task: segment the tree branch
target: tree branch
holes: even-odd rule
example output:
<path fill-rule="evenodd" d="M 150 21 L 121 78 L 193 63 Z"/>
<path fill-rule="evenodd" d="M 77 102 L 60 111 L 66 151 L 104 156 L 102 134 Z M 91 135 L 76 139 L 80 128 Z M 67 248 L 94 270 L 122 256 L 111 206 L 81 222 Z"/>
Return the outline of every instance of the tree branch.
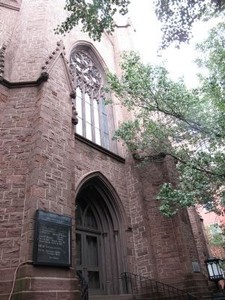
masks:
<path fill-rule="evenodd" d="M 175 155 L 171 153 L 166 153 L 166 155 L 173 157 L 173 158 L 183 164 L 188 165 L 193 169 L 206 174 L 209 175 L 215 176 L 223 178 L 225 178 L 225 173 L 221 174 L 216 173 L 205 169 L 201 167 L 195 166 L 190 166 L 190 164 L 186 161 Z"/>
<path fill-rule="evenodd" d="M 174 117 L 179 120 L 184 122 L 185 123 L 193 129 L 197 131 L 208 135 L 212 135 L 212 133 L 209 129 L 205 128 L 200 124 L 196 122 L 193 120 L 185 118 L 182 114 L 175 112 L 171 107 L 172 112 L 168 110 L 166 110 L 160 107 L 157 97 L 155 96 L 153 92 L 151 92 L 151 94 L 153 97 L 154 102 L 155 100 L 156 106 L 152 105 L 149 103 L 148 102 L 149 107 L 141 104 L 137 106 L 140 107 L 146 110 L 151 111 L 157 111 L 162 113 L 168 116 Z M 224 138 L 224 135 L 223 135 L 213 132 L 213 133 L 216 138 Z M 140 98 L 141 102 L 146 102 L 146 100 L 141 100 Z M 150 106 L 150 110 L 149 108 Z"/>

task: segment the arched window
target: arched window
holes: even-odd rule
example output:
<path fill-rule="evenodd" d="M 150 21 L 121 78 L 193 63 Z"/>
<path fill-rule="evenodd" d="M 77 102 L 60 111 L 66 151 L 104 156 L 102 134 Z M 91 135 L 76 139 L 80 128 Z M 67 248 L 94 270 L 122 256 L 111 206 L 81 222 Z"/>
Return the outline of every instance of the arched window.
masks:
<path fill-rule="evenodd" d="M 104 101 L 104 93 L 103 89 L 104 83 L 104 72 L 98 60 L 89 48 L 85 46 L 81 47 L 81 46 L 74 49 L 71 55 L 70 67 L 75 80 L 76 97 L 75 104 L 78 115 L 78 123 L 76 126 L 76 133 L 97 144 L 107 149 L 110 149 L 110 142 L 107 111 Z"/>

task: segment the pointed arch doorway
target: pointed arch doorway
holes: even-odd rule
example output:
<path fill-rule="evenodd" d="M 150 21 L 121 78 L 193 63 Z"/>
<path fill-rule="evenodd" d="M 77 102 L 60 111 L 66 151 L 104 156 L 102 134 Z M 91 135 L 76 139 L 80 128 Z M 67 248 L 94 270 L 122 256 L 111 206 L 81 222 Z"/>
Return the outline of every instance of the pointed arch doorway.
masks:
<path fill-rule="evenodd" d="M 122 284 L 120 281 L 120 275 L 125 269 L 125 259 L 123 230 L 124 226 L 119 207 L 116 202 L 115 196 L 97 175 L 86 181 L 80 188 L 76 198 L 76 266 L 77 270 L 88 282 L 90 294 L 118 294 L 122 293 Z"/>

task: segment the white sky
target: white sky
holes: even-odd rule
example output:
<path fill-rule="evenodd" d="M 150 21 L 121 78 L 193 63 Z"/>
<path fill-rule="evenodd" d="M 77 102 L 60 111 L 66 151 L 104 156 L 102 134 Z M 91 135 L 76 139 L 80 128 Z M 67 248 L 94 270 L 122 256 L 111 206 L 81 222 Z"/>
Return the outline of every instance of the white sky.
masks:
<path fill-rule="evenodd" d="M 136 29 L 135 39 L 135 43 L 143 61 L 147 63 L 156 63 L 160 60 L 157 56 L 157 50 L 159 46 L 161 37 L 160 24 L 155 15 L 152 0 L 131 0 L 129 13 L 133 27 Z M 194 37 L 189 45 L 182 45 L 180 49 L 176 49 L 173 47 L 161 52 L 161 60 L 167 60 L 166 66 L 170 73 L 172 78 L 176 79 L 183 76 L 187 85 L 191 87 L 197 85 L 197 79 L 196 74 L 198 71 L 197 66 L 193 62 L 196 56 L 196 52 L 194 49 L 194 43 L 202 41 L 207 37 L 207 31 L 210 26 L 204 22 L 196 24 L 193 30 Z"/>

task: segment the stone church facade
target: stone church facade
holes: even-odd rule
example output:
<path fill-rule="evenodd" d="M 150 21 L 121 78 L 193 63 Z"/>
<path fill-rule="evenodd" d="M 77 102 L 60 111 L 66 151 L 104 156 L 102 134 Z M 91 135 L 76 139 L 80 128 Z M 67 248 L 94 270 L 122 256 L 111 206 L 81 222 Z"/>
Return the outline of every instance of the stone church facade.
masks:
<path fill-rule="evenodd" d="M 0 9 L 0 149 L 0 299 L 46 299 L 80 299 L 80 293 L 77 272 L 89 281 L 90 294 L 111 295 L 124 294 L 123 284 L 121 274 L 125 272 L 142 275 L 196 293 L 207 286 L 203 260 L 208 256 L 199 219 L 194 210 L 188 212 L 184 210 L 172 219 L 168 219 L 160 214 L 155 197 L 160 186 L 165 180 L 175 181 L 174 162 L 166 158 L 161 157 L 139 168 L 132 156 L 118 141 L 112 141 L 113 132 L 128 115 L 121 106 L 105 106 L 103 88 L 107 71 L 119 73 L 120 56 L 123 51 L 131 48 L 130 38 L 131 30 L 129 26 L 118 26 L 114 35 L 104 34 L 101 42 L 94 42 L 77 28 L 62 37 L 54 34 L 54 29 L 66 16 L 63 7 L 63 1 L 43 0 L 0 0 Z M 72 223 L 71 230 L 71 267 L 66 267 L 47 265 L 35 265 L 33 253 L 35 218 L 37 210 L 70 217 Z"/>

